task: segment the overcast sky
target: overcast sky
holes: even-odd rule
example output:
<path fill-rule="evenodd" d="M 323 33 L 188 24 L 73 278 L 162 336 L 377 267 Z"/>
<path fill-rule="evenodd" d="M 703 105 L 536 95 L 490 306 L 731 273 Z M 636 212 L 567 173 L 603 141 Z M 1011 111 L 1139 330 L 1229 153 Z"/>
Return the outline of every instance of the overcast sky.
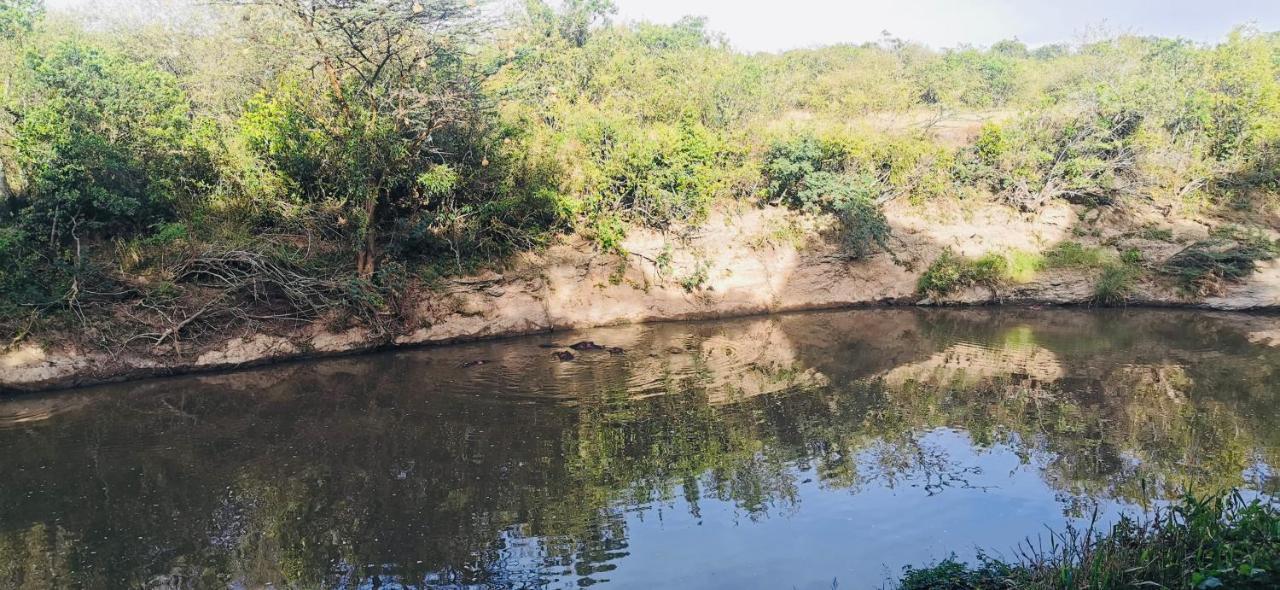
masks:
<path fill-rule="evenodd" d="M 1101 27 L 1113 33 L 1128 32 L 1215 42 L 1237 25 L 1253 23 L 1263 30 L 1280 30 L 1280 0 L 819 0 L 615 0 L 624 19 L 670 22 L 688 14 L 708 17 L 710 29 L 725 33 L 734 46 L 745 51 L 770 51 L 836 43 L 874 41 L 886 30 L 898 37 L 942 48 L 965 44 L 984 45 L 1015 36 L 1031 45 L 1074 41 Z"/>

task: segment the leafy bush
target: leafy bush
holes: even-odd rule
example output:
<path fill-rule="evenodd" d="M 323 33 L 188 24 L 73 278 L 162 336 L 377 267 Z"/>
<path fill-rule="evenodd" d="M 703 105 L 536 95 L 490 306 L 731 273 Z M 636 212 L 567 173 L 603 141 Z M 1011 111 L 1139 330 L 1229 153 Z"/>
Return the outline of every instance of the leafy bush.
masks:
<path fill-rule="evenodd" d="M 862 182 L 848 177 L 841 177 L 839 184 L 832 188 L 835 196 L 829 207 L 842 227 L 841 237 L 845 254 L 853 259 L 862 258 L 879 251 L 890 252 L 888 241 L 891 235 L 891 229 L 883 212 L 872 197 L 874 186 L 863 177 Z"/>
<path fill-rule="evenodd" d="M 584 210 L 593 215 L 617 214 L 648 226 L 662 228 L 676 222 L 696 221 L 705 215 L 710 204 L 726 188 L 727 176 L 736 156 L 719 136 L 696 121 L 686 119 L 675 125 L 656 125 L 646 129 L 611 121 L 600 121 L 584 130 L 581 136 L 583 142 L 589 149 L 590 165 Z"/>
<path fill-rule="evenodd" d="M 52 285 L 47 283 L 52 280 L 56 280 L 60 275 L 57 268 L 52 268 L 47 264 L 41 264 L 41 260 L 29 246 L 33 241 L 20 228 L 0 226 L 0 259 L 6 262 L 0 266 L 0 319 L 18 314 L 21 306 L 42 303 L 49 298 Z"/>
<path fill-rule="evenodd" d="M 764 155 L 762 172 L 767 181 L 766 194 L 771 201 L 784 202 L 793 207 L 804 208 L 810 205 L 802 195 L 808 177 L 816 173 L 834 174 L 843 171 L 847 154 L 839 145 L 831 141 L 821 139 L 811 134 L 802 134 L 772 144 Z M 814 197 L 810 191 L 807 196 Z"/>
<path fill-rule="evenodd" d="M 917 284 L 917 289 L 920 294 L 929 297 L 943 297 L 961 289 L 976 286 L 995 288 L 1007 281 L 1010 276 L 1010 263 L 1006 257 L 998 253 L 989 253 L 977 259 L 970 259 L 959 255 L 947 247 L 921 276 Z"/>
<path fill-rule="evenodd" d="M 215 177 L 200 126 L 193 122 L 191 106 L 174 77 L 148 64 L 134 62 L 119 54 L 77 41 L 66 41 L 44 50 L 31 51 L 26 61 L 32 77 L 17 133 L 18 160 L 28 180 L 24 203 L 19 206 L 24 223 L 40 228 L 55 241 L 78 229 L 82 238 L 91 235 L 102 237 L 133 234 L 157 223 L 174 219 L 181 208 L 194 208 Z"/>
<path fill-rule="evenodd" d="M 953 556 L 946 559 L 930 567 L 922 568 L 907 566 L 897 587 L 900 590 L 978 590 L 1006 588 L 1008 580 L 1014 571 L 1014 567 L 983 555 L 979 555 L 980 566 L 973 569 Z"/>
<path fill-rule="evenodd" d="M 833 215 L 840 225 L 843 250 L 850 258 L 862 258 L 878 251 L 889 251 L 890 226 L 878 202 L 884 191 L 882 183 L 869 173 L 840 173 L 833 171 L 843 168 L 847 153 L 835 143 L 821 141 L 805 134 L 790 140 L 774 144 L 766 158 L 764 172 L 768 185 L 768 194 L 790 207 L 811 213 Z"/>

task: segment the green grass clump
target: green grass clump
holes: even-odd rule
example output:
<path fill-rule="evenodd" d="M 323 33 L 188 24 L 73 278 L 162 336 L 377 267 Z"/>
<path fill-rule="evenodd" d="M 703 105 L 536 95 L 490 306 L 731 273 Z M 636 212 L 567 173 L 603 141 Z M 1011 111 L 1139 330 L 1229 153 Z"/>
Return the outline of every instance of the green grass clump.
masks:
<path fill-rule="evenodd" d="M 1172 242 L 1174 238 L 1172 229 L 1159 227 L 1154 225 L 1148 225 L 1141 228 L 1136 234 L 1138 238 L 1155 241 Z"/>
<path fill-rule="evenodd" d="M 1093 302 L 1102 305 L 1112 306 L 1121 305 L 1127 302 L 1132 294 L 1134 283 L 1140 274 L 1140 268 L 1135 265 L 1119 263 L 1121 264 L 1110 264 L 1104 267 L 1094 289 Z"/>
<path fill-rule="evenodd" d="M 949 248 L 943 251 L 918 280 L 917 288 L 921 295 L 932 297 L 941 297 L 952 293 L 960 289 L 980 285 L 995 288 L 1008 280 L 1010 275 L 1010 262 L 1004 255 L 997 253 L 989 253 L 977 259 L 971 259 L 957 254 Z"/>
<path fill-rule="evenodd" d="M 1108 253 L 1103 248 L 1085 246 L 1077 242 L 1071 241 L 1066 241 L 1043 253 L 1043 268 L 1062 268 L 1095 269 L 1104 266 L 1109 260 Z"/>
<path fill-rule="evenodd" d="M 1042 255 L 1021 250 L 1014 250 L 1007 253 L 1006 257 L 1008 262 L 1008 278 L 1013 282 L 1022 284 L 1031 282 L 1044 266 L 1044 259 Z"/>
<path fill-rule="evenodd" d="M 1073 527 L 1055 534 L 1049 543 L 1028 543 L 1018 551 L 1019 559 L 1013 563 L 981 556 L 975 568 L 951 558 L 927 568 L 906 568 L 899 590 L 934 590 L 941 589 L 990 590 L 1014 588 L 1033 590 L 1106 590 L 1128 588 L 1210 589 L 1215 588 L 1252 589 L 1280 587 L 1280 511 L 1274 502 L 1247 501 L 1236 492 L 1200 498 L 1190 496 L 1144 520 L 1125 517 L 1104 532 Z"/>

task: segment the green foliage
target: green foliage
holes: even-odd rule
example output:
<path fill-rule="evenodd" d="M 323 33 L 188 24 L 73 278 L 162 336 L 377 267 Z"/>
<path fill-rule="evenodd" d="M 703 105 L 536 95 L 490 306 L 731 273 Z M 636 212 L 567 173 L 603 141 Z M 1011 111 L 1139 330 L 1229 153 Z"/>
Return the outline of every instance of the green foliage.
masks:
<path fill-rule="evenodd" d="M 897 587 L 900 590 L 971 590 L 1005 588 L 1008 580 L 1014 571 L 1013 567 L 983 555 L 979 555 L 980 567 L 972 568 L 958 560 L 954 555 L 934 565 L 923 568 L 907 566 Z"/>
<path fill-rule="evenodd" d="M 841 236 L 844 254 L 854 259 L 866 257 L 878 251 L 890 252 L 889 239 L 891 235 L 891 228 L 886 217 L 880 207 L 871 197 L 875 186 L 863 177 L 861 182 L 856 178 L 842 177 L 838 185 L 833 188 L 834 199 L 830 206 L 842 229 Z"/>
<path fill-rule="evenodd" d="M 17 131 L 17 157 L 26 177 L 25 202 L 19 204 L 23 223 L 48 234 L 56 243 L 78 229 L 82 235 L 107 237 L 134 234 L 154 224 L 174 219 L 180 210 L 194 208 L 215 177 L 205 145 L 204 130 L 192 118 L 191 106 L 174 77 L 150 65 L 134 62 L 116 53 L 75 41 L 65 41 L 43 50 L 33 50 L 26 59 L 32 75 Z"/>
<path fill-rule="evenodd" d="M 944 52 L 941 59 L 933 60 L 918 73 L 921 90 L 919 96 L 921 101 L 927 104 L 938 104 L 976 108 L 987 108 L 1004 106 L 1015 98 L 1026 82 L 1021 73 L 1026 52 L 1019 54 L 1009 51 L 1012 46 L 1007 43 L 994 46 L 990 51 L 967 49 Z"/>
<path fill-rule="evenodd" d="M 44 11 L 43 0 L 0 0 L 0 40 L 11 39 L 30 32 Z"/>
<path fill-rule="evenodd" d="M 917 290 L 921 295 L 929 297 L 943 297 L 964 288 L 975 286 L 984 286 L 993 289 L 1010 280 L 1011 270 L 1009 259 L 998 253 L 988 253 L 977 259 L 970 259 L 957 254 L 947 247 L 921 276 L 917 284 Z"/>
<path fill-rule="evenodd" d="M 1111 258 L 1103 248 L 1086 246 L 1074 241 L 1064 241 L 1043 253 L 1043 268 L 1058 268 L 1095 269 L 1104 266 Z"/>
<path fill-rule="evenodd" d="M 847 155 L 841 146 L 831 141 L 823 140 L 811 134 L 802 134 L 786 140 L 777 142 L 770 146 L 764 156 L 762 172 L 767 180 L 766 195 L 770 200 L 784 202 L 793 207 L 803 208 L 812 206 L 800 196 L 805 187 L 806 178 L 818 172 L 835 173 L 844 169 Z"/>
<path fill-rule="evenodd" d="M 903 590 L 934 589 L 994 590 L 1015 587 L 1029 590 L 1087 588 L 1106 590 L 1140 587 L 1203 589 L 1216 588 L 1275 588 L 1280 564 L 1280 510 L 1272 503 L 1245 500 L 1237 493 L 1198 497 L 1189 495 L 1145 522 L 1126 516 L 1103 533 L 1095 535 L 1072 528 L 1056 534 L 1050 548 L 1029 547 L 1022 562 L 1008 563 L 983 556 L 975 569 L 951 559 L 927 568 L 907 567 L 899 587 Z"/>
<path fill-rule="evenodd" d="M 844 253 L 852 258 L 862 258 L 879 251 L 889 251 L 890 226 L 878 202 L 885 189 L 879 179 L 869 173 L 837 172 L 849 167 L 848 160 L 850 155 L 846 146 L 827 140 L 820 140 L 810 135 L 801 135 L 794 138 L 773 144 L 764 158 L 763 172 L 767 183 L 767 196 L 791 207 L 812 213 L 822 213 L 834 216 L 840 226 Z"/>
<path fill-rule="evenodd" d="M 1133 284 L 1140 274 L 1140 269 L 1134 265 L 1127 263 L 1109 264 L 1104 266 L 1094 288 L 1093 301 L 1098 304 L 1110 306 L 1121 305 L 1128 301 L 1133 289 Z"/>
<path fill-rule="evenodd" d="M 1000 125 L 989 122 L 983 125 L 974 143 L 974 151 L 981 162 L 990 166 L 996 166 L 1003 160 L 1011 149 L 1010 140 L 1006 132 Z"/>
<path fill-rule="evenodd" d="M 50 268 L 45 268 L 43 273 L 39 272 L 41 266 L 39 257 L 29 248 L 32 241 L 20 228 L 0 226 L 0 260 L 6 260 L 5 264 L 0 266 L 0 318 L 11 317 L 19 314 L 21 305 L 41 302 L 48 296 L 47 285 L 43 284 L 45 280 L 55 275 Z"/>
<path fill-rule="evenodd" d="M 614 215 L 652 227 L 661 228 L 676 222 L 696 221 L 705 215 L 709 206 L 726 188 L 726 173 L 736 155 L 721 138 L 696 121 L 686 119 L 675 125 L 656 124 L 646 130 L 614 121 L 601 121 L 584 129 L 580 136 L 582 144 L 588 147 L 590 156 L 582 210 L 596 216 Z"/>

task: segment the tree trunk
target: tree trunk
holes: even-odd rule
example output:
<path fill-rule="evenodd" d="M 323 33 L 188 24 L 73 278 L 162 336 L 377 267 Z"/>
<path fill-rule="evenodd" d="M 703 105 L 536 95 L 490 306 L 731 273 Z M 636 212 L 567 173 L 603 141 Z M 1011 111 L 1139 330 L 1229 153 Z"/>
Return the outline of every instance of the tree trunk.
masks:
<path fill-rule="evenodd" d="M 13 192 L 7 180 L 4 162 L 0 160 L 0 210 L 2 210 L 9 205 L 4 203 L 13 198 Z"/>
<path fill-rule="evenodd" d="M 378 201 L 378 197 L 376 193 L 365 203 L 366 223 L 363 242 L 360 249 L 357 253 L 357 270 L 360 277 L 367 280 L 372 278 L 376 271 L 377 259 L 377 221 L 376 217 Z"/>

